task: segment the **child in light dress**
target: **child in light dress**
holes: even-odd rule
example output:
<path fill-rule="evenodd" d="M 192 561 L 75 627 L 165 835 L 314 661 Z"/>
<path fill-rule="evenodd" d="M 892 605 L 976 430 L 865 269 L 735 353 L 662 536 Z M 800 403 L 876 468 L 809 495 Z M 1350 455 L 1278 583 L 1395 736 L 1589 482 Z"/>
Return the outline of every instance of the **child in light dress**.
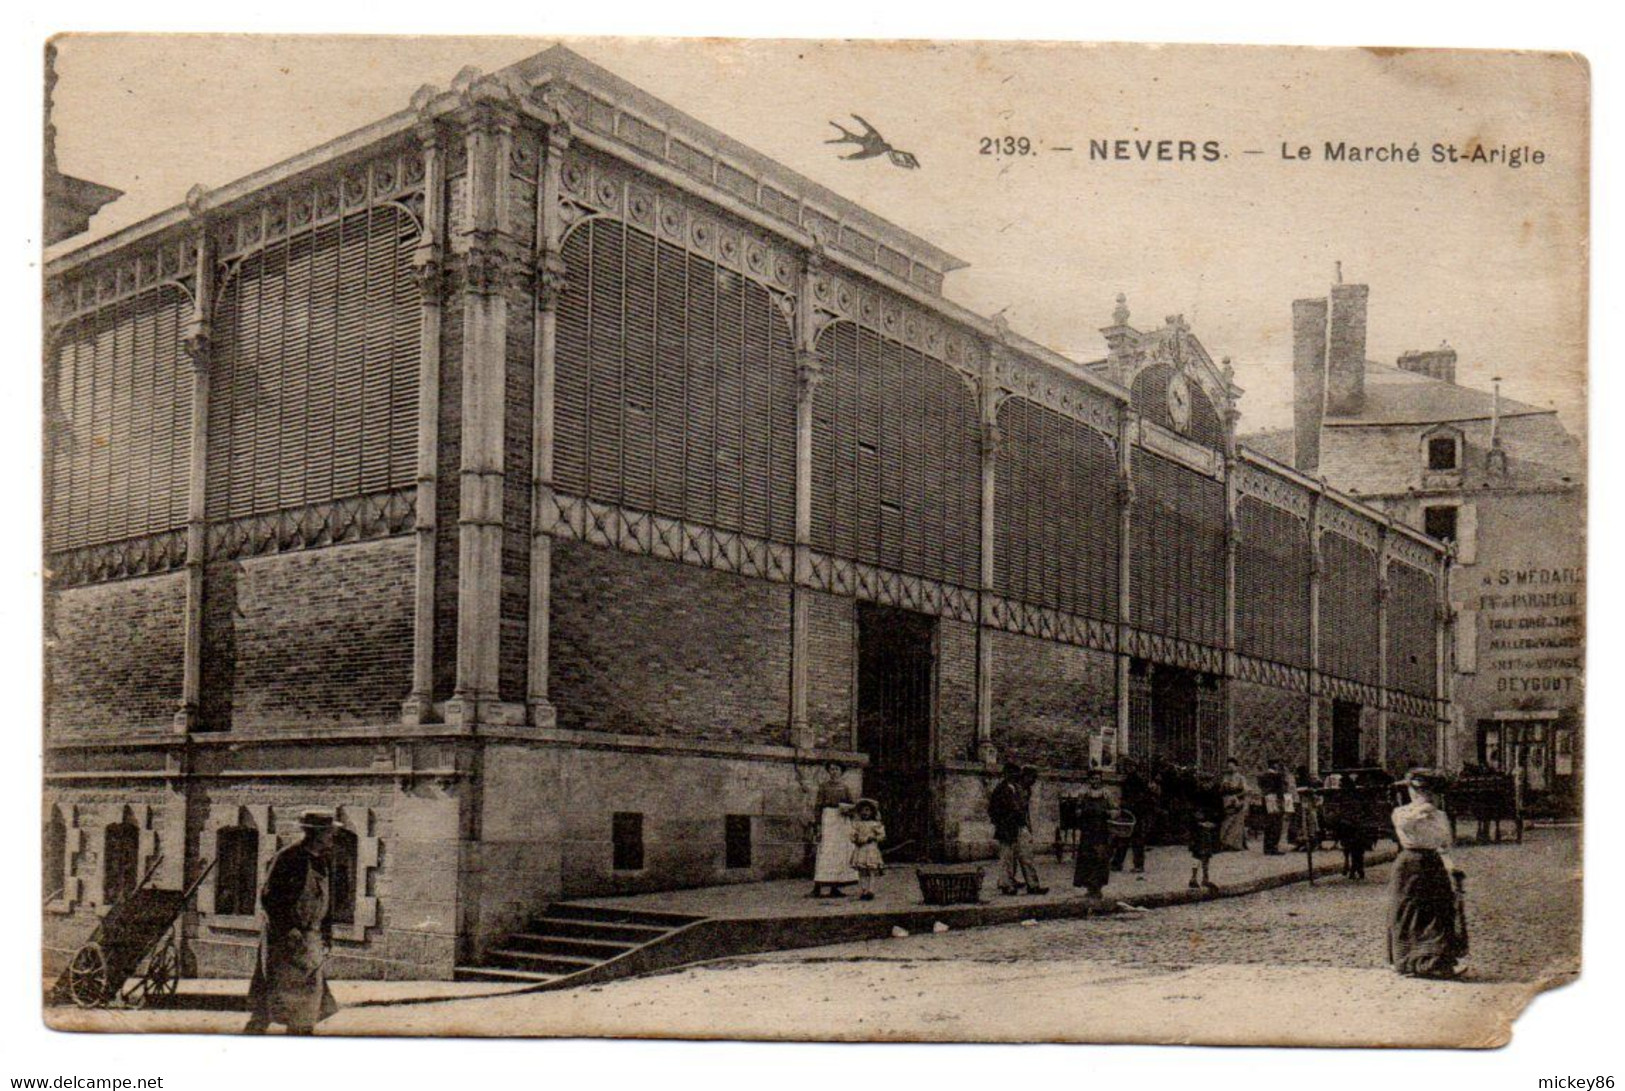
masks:
<path fill-rule="evenodd" d="M 885 829 L 881 822 L 878 804 L 874 800 L 866 798 L 858 801 L 854 809 L 854 819 L 852 823 L 852 839 L 855 846 L 851 858 L 851 865 L 857 871 L 860 881 L 860 899 L 865 901 L 874 899 L 873 886 L 875 877 L 883 872 L 885 865 L 878 845 L 885 840 Z"/>

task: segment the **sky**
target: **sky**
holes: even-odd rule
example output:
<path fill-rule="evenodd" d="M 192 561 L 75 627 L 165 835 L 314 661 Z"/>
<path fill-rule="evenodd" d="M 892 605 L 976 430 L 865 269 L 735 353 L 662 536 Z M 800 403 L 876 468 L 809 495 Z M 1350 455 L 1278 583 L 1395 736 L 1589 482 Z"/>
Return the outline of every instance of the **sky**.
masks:
<path fill-rule="evenodd" d="M 1339 261 L 1345 280 L 1371 285 L 1367 356 L 1390 364 L 1401 352 L 1449 343 L 1459 352 L 1458 383 L 1486 388 L 1499 375 L 1510 398 L 1557 408 L 1572 431 L 1585 432 L 1588 71 L 1572 55 L 1333 49 L 985 43 L 572 39 L 565 44 L 647 91 L 969 262 L 946 282 L 946 295 L 984 315 L 1003 311 L 1015 329 L 1080 361 L 1101 357 L 1116 294 L 1125 294 L 1132 324 L 1145 329 L 1181 313 L 1214 358 L 1231 357 L 1242 388 L 1243 431 L 1290 424 L 1290 301 L 1325 294 Z M 54 117 L 61 169 L 126 191 L 80 240 L 99 237 L 178 204 L 194 182 L 217 187 L 401 109 L 422 83 L 444 86 L 466 64 L 491 71 L 553 45 L 543 38 L 106 36 L 60 38 Z M 830 123 L 859 113 L 920 162 L 919 170 L 841 159 Z M 1090 158 L 1091 141 L 1216 141 L 1216 161 L 1163 162 Z M 1433 145 L 1539 148 L 1544 164 L 1434 164 Z M 1326 143 L 1418 149 L 1420 162 L 1329 162 Z M 983 155 L 984 137 L 1027 139 L 1029 155 Z"/>

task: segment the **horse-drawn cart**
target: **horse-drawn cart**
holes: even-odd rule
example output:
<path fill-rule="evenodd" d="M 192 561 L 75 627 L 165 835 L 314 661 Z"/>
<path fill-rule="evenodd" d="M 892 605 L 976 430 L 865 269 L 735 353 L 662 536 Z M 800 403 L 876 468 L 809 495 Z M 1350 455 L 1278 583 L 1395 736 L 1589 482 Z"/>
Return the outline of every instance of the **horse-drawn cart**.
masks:
<path fill-rule="evenodd" d="M 110 908 L 89 941 L 80 947 L 56 984 L 52 995 L 59 1002 L 70 1002 L 84 1008 L 118 1005 L 139 1008 L 154 1000 L 174 996 L 181 974 L 180 948 L 175 926 L 188 903 L 214 865 L 210 861 L 184 891 L 159 889 L 147 885 L 163 860 L 155 859 L 134 890 Z"/>
<path fill-rule="evenodd" d="M 1383 839 L 1393 839 L 1392 812 L 1398 802 L 1393 776 L 1378 768 L 1335 770 L 1327 774 L 1323 787 L 1299 789 L 1299 808 L 1305 831 L 1304 840 L 1312 882 L 1315 852 L 1328 838 L 1344 853 L 1346 871 L 1354 854 L 1360 856 Z"/>
<path fill-rule="evenodd" d="M 1492 839 L 1496 842 L 1501 841 L 1501 821 L 1513 822 L 1516 842 L 1522 844 L 1524 822 L 1517 779 L 1510 774 L 1487 771 L 1461 774 L 1450 783 L 1445 792 L 1444 808 L 1450 817 L 1453 840 L 1457 835 L 1457 822 L 1464 818 L 1476 820 L 1478 840 Z"/>

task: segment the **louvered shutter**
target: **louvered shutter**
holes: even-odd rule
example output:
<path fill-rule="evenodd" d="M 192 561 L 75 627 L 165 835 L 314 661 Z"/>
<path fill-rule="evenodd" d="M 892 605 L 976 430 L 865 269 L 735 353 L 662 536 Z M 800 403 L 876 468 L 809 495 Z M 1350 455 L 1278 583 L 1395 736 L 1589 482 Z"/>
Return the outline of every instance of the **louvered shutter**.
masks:
<path fill-rule="evenodd" d="M 563 246 L 570 288 L 559 306 L 558 391 L 555 485 L 564 492 L 778 541 L 794 538 L 794 352 L 788 325 L 772 294 L 753 281 L 626 224 L 597 219 L 573 231 Z"/>
<path fill-rule="evenodd" d="M 217 352 L 211 375 L 209 512 L 212 519 L 230 519 L 406 487 L 414 482 L 418 308 L 410 277 L 409 226 L 398 209 L 380 208 L 357 213 L 243 258 L 221 293 L 215 319 Z"/>
<path fill-rule="evenodd" d="M 52 472 L 47 547 L 53 551 L 146 535 L 176 527 L 185 521 L 190 416 L 190 373 L 178 339 L 186 298 L 174 287 L 158 287 L 76 320 L 59 336 L 51 402 Z"/>

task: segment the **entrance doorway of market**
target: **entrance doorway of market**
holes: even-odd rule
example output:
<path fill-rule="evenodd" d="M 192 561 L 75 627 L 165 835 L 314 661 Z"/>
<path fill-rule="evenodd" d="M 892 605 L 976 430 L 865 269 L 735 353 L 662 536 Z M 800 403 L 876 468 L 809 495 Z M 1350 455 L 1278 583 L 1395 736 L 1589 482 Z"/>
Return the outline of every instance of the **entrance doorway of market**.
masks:
<path fill-rule="evenodd" d="M 1210 773 L 1218 770 L 1224 757 L 1224 709 L 1222 683 L 1218 676 L 1172 665 L 1136 658 L 1130 663 L 1130 754 L 1142 763 L 1164 763 Z"/>
<path fill-rule="evenodd" d="M 1365 764 L 1362 752 L 1361 712 L 1363 707 L 1358 703 L 1336 698 L 1332 703 L 1331 747 L 1332 753 L 1332 769 L 1339 770 L 1358 768 Z"/>
<path fill-rule="evenodd" d="M 879 804 L 887 834 L 884 850 L 889 861 L 926 860 L 932 840 L 932 785 L 931 762 L 936 680 L 936 618 L 908 611 L 861 602 L 858 607 L 858 664 L 857 707 L 858 745 L 870 760 L 864 775 L 864 792 Z"/>

